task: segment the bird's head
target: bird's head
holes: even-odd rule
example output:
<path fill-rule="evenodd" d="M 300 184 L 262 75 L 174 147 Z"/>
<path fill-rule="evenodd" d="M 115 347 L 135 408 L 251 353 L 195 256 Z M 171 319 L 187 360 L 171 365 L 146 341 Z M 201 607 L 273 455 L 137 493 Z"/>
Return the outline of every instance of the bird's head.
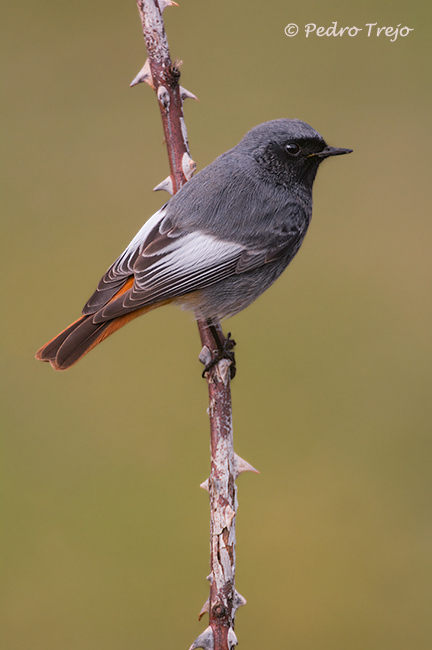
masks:
<path fill-rule="evenodd" d="M 247 133 L 238 145 L 238 150 L 252 155 L 261 170 L 264 179 L 287 187 L 291 190 L 295 190 L 296 184 L 306 189 L 311 189 L 319 164 L 326 158 L 353 152 L 352 150 L 332 147 L 328 146 L 320 134 L 307 124 L 299 120 L 293 119 L 280 119 L 261 124 Z"/>

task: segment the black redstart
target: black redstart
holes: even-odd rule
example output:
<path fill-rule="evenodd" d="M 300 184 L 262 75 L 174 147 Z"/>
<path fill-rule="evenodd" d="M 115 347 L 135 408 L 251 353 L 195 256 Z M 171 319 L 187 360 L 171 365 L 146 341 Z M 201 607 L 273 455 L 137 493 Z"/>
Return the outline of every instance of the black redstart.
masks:
<path fill-rule="evenodd" d="M 348 153 L 352 150 L 329 147 L 319 133 L 300 120 L 279 119 L 261 124 L 247 133 L 237 146 L 223 154 L 184 185 L 176 195 L 147 221 L 122 254 L 102 277 L 96 290 L 85 306 L 81 317 L 38 351 L 37 359 L 48 362 L 57 370 L 67 369 L 108 336 L 134 318 L 155 308 L 173 302 L 211 323 L 236 314 L 250 304 L 276 280 L 299 250 L 309 225 L 312 213 L 312 186 L 319 164 L 327 157 Z"/>

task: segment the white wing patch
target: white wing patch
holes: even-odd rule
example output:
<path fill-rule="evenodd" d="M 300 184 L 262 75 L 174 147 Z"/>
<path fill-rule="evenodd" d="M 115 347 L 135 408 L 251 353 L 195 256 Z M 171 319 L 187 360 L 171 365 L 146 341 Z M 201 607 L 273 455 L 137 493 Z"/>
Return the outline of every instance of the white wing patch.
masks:
<path fill-rule="evenodd" d="M 231 262 L 239 257 L 244 248 L 236 244 L 222 241 L 200 232 L 195 232 L 183 236 L 170 242 L 159 254 L 163 256 L 155 260 L 143 274 L 137 273 L 137 283 L 140 288 L 153 287 L 164 282 L 169 278 L 180 278 L 193 273 L 198 278 L 210 274 L 216 268 L 223 266 L 225 262 Z"/>
<path fill-rule="evenodd" d="M 170 225 L 169 218 L 163 222 L 167 214 L 167 204 L 147 221 L 102 279 L 95 293 L 84 308 L 84 313 L 94 313 L 94 323 L 105 321 L 158 301 L 183 295 L 213 284 L 232 274 L 244 249 L 241 245 L 219 240 L 215 237 L 199 231 L 184 232 Z M 117 293 L 133 275 L 133 286 L 116 298 Z"/>
<path fill-rule="evenodd" d="M 82 314 L 91 314 L 96 312 L 111 300 L 122 287 L 130 276 L 134 274 L 133 267 L 137 257 L 140 248 L 154 228 L 165 218 L 167 205 L 166 203 L 162 208 L 155 213 L 142 227 L 121 255 L 111 266 L 101 279 L 96 290 L 84 307 Z"/>
<path fill-rule="evenodd" d="M 214 236 L 200 231 L 183 231 L 175 225 L 171 223 L 166 204 L 147 221 L 102 279 L 96 291 L 85 307 L 83 313 L 94 314 L 92 322 L 97 323 L 118 317 L 145 306 L 161 301 L 178 297 L 210 286 L 235 274 L 265 263 L 265 251 L 248 251 L 243 245 L 221 240 Z M 117 294 L 133 276 L 133 284 L 127 284 L 128 288 Z M 253 263 L 246 258 L 252 252 Z"/>
<path fill-rule="evenodd" d="M 122 267 L 125 263 L 132 274 L 134 269 L 130 265 L 130 261 L 136 252 L 145 242 L 150 233 L 157 225 L 157 224 L 162 222 L 166 215 L 168 203 L 161 208 L 145 223 L 132 240 L 124 251 L 113 265 L 111 268 L 117 267 Z"/>

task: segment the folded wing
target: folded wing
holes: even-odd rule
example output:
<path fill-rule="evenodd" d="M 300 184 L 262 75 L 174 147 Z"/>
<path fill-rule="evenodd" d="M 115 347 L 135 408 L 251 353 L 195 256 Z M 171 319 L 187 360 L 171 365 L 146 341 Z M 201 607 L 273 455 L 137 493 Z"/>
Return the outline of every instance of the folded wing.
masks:
<path fill-rule="evenodd" d="M 244 245 L 222 240 L 198 230 L 183 230 L 178 226 L 173 226 L 169 214 L 167 203 L 142 228 L 123 253 L 103 276 L 96 291 L 84 307 L 83 315 L 93 315 L 92 323 L 101 323 L 124 315 L 152 304 L 172 299 L 207 287 L 235 274 L 244 273 L 277 259 L 282 254 L 288 254 L 290 249 L 296 245 L 298 240 L 298 231 L 291 233 L 288 237 L 282 238 L 277 248 L 248 250 Z M 126 290 L 120 291 L 127 283 L 131 286 Z"/>

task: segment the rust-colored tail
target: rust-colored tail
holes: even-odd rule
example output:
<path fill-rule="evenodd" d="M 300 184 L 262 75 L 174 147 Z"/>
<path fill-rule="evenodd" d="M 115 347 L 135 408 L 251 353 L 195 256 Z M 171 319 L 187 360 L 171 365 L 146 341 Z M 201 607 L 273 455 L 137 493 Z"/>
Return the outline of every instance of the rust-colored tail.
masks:
<path fill-rule="evenodd" d="M 135 318 L 156 308 L 171 302 L 171 300 L 165 300 L 142 308 L 111 320 L 97 323 L 93 323 L 93 315 L 83 316 L 42 347 L 36 354 L 36 359 L 50 363 L 55 370 L 65 370 L 73 365 L 93 348 L 117 330 Z"/>

